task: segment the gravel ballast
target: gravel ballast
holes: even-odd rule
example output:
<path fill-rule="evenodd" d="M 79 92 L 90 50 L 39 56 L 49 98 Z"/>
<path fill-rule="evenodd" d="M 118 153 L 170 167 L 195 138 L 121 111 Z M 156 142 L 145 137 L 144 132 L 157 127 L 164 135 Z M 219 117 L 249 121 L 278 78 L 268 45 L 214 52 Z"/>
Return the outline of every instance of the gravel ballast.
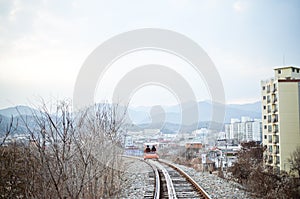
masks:
<path fill-rule="evenodd" d="M 200 186 L 204 188 L 207 193 L 213 198 L 219 199 L 228 198 L 236 199 L 239 198 L 247 199 L 254 198 L 247 192 L 243 190 L 239 184 L 223 179 L 207 172 L 200 172 L 196 171 L 192 168 L 176 164 L 175 164 L 193 178 Z M 151 167 L 142 161 L 136 159 L 128 158 L 124 158 L 124 165 L 128 168 L 124 174 L 124 182 L 121 194 L 121 198 L 143 198 L 147 190 L 153 190 L 154 186 L 153 181 L 149 180 L 149 172 L 153 172 Z"/>

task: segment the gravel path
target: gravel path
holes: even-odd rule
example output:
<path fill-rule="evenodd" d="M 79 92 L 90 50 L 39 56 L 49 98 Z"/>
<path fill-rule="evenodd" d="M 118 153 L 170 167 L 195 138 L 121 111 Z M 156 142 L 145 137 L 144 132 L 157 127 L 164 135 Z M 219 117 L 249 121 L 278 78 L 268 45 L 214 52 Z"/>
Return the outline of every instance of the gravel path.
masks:
<path fill-rule="evenodd" d="M 238 198 L 249 199 L 253 198 L 248 193 L 241 189 L 240 185 L 233 182 L 228 181 L 206 172 L 198 172 L 191 168 L 176 164 L 175 164 L 183 170 L 193 178 L 197 183 L 201 185 L 210 196 L 215 199 L 236 199 Z M 139 160 L 128 158 L 124 158 L 124 165 L 128 168 L 124 175 L 124 184 L 121 194 L 121 198 L 143 198 L 145 193 L 147 189 L 153 190 L 154 188 L 153 182 L 150 181 L 148 175 L 152 170 L 150 166 L 146 164 Z"/>

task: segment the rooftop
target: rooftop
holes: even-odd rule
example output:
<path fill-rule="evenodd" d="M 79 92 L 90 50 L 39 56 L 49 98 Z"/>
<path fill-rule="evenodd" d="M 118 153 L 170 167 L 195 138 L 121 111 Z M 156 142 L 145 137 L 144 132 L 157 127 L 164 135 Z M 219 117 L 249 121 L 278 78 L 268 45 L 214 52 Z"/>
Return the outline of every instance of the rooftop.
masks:
<path fill-rule="evenodd" d="M 298 66 L 279 66 L 281 67 L 277 66 L 279 67 L 274 68 L 274 70 L 285 69 L 289 68 L 300 69 Z"/>

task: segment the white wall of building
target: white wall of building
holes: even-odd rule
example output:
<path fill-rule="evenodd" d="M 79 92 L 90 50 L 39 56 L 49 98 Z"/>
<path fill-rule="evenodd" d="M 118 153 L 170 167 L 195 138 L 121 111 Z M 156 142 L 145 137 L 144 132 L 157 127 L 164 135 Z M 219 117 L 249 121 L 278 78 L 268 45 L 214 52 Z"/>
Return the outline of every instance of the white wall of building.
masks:
<path fill-rule="evenodd" d="M 227 139 L 237 140 L 238 142 L 247 141 L 262 141 L 262 129 L 261 120 L 256 119 L 254 120 L 249 117 L 242 117 L 241 120 L 237 119 L 231 119 L 231 123 L 229 124 L 225 124 L 225 132 Z"/>

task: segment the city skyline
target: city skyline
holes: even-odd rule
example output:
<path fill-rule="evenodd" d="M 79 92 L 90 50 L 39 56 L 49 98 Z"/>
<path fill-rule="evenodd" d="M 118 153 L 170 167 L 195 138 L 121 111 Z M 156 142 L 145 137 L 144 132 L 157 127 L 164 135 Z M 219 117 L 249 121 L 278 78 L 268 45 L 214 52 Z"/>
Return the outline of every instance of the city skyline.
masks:
<path fill-rule="evenodd" d="M 61 2 L 55 1 L 0 1 L 0 64 L 1 68 L 0 83 L 1 98 L 0 103 L 0 109 L 21 104 L 27 104 L 40 97 L 45 99 L 54 98 L 62 99 L 72 98 L 75 81 L 83 62 L 92 51 L 103 42 L 118 34 L 128 31 L 147 27 L 154 28 L 166 29 L 178 32 L 190 38 L 201 46 L 214 63 L 222 79 L 227 103 L 241 103 L 254 102 L 260 100 L 260 80 L 269 78 L 276 66 L 287 65 L 300 66 L 300 51 L 297 45 L 300 41 L 299 1 L 229 1 L 225 2 L 217 1 L 165 1 L 161 2 L 135 1 L 131 3 L 112 1 L 108 2 L 96 1 L 89 3 L 79 0 Z M 112 68 L 103 80 L 105 86 L 99 86 L 105 97 L 115 83 L 130 69 L 145 62 L 168 63 L 175 67 L 184 78 L 188 80 L 194 90 L 198 100 L 204 100 L 209 99 L 210 95 L 202 78 L 194 76 L 192 71 L 187 69 L 187 64 L 166 54 L 154 52 L 132 54 L 124 58 Z M 176 100 L 173 95 L 160 87 L 150 86 L 137 91 L 132 100 L 132 105 L 177 104 Z M 126 66 L 126 70 L 118 71 L 118 65 Z M 96 91 L 95 100 L 102 99 Z"/>

